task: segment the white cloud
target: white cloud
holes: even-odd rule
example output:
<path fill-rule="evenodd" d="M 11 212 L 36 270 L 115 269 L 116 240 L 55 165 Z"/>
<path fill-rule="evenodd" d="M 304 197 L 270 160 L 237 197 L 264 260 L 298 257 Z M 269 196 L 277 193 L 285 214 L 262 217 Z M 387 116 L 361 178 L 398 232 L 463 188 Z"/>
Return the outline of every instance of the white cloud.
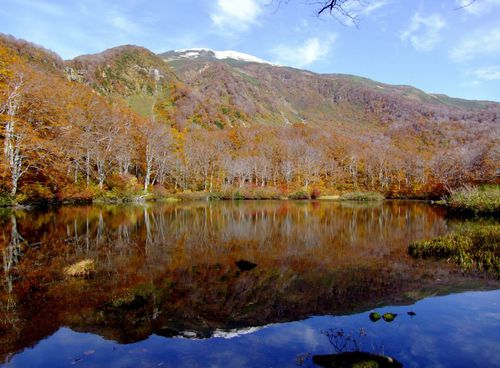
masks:
<path fill-rule="evenodd" d="M 413 47 L 418 51 L 431 51 L 437 43 L 441 40 L 440 32 L 446 25 L 446 21 L 438 14 L 433 14 L 427 17 L 422 16 L 417 12 L 412 18 L 408 29 L 401 34 L 400 37 L 403 41 L 409 40 Z"/>
<path fill-rule="evenodd" d="M 471 88 L 475 88 L 480 86 L 481 84 L 478 80 L 474 80 L 472 81 L 461 83 L 461 86 Z"/>
<path fill-rule="evenodd" d="M 219 29 L 228 32 L 242 32 L 248 30 L 250 26 L 256 23 L 258 18 L 262 13 L 262 9 L 264 4 L 264 0 L 217 0 L 215 8 L 211 15 L 212 23 Z"/>
<path fill-rule="evenodd" d="M 380 9 L 381 9 L 390 3 L 393 0 L 372 0 L 370 1 L 356 1 L 348 2 L 342 6 L 343 8 L 349 16 L 337 16 L 337 19 L 342 23 L 347 26 L 356 26 L 358 20 L 363 18 L 372 16 L 374 19 L 377 15 L 381 15 Z"/>
<path fill-rule="evenodd" d="M 40 0 L 15 0 L 18 5 L 24 6 L 37 11 L 42 12 L 48 15 L 55 16 L 62 16 L 66 15 L 66 11 L 60 6 Z"/>
<path fill-rule="evenodd" d="M 450 55 L 451 59 L 457 62 L 462 62 L 474 59 L 480 56 L 482 57 L 497 54 L 500 50 L 500 28 L 495 28 L 485 32 L 480 32 L 478 31 L 471 35 L 463 39 L 461 43 L 451 51 Z"/>
<path fill-rule="evenodd" d="M 492 66 L 488 67 L 484 67 L 469 71 L 467 74 L 471 75 L 479 79 L 491 81 L 494 80 L 500 80 L 500 67 Z"/>
<path fill-rule="evenodd" d="M 376 1 L 373 1 L 369 3 L 365 4 L 361 4 L 361 8 L 358 13 L 360 15 L 369 15 L 374 12 L 389 4 L 390 0 L 380 0 Z"/>
<path fill-rule="evenodd" d="M 123 32 L 127 34 L 136 34 L 140 31 L 140 27 L 129 19 L 124 15 L 115 10 L 110 12 L 107 18 L 110 24 L 111 25 L 118 30 Z"/>
<path fill-rule="evenodd" d="M 500 6 L 500 0 L 480 0 L 472 2 L 472 0 L 456 0 L 457 5 L 463 9 L 467 13 L 474 15 L 481 15 L 485 14 L 489 12 L 494 8 Z"/>
<path fill-rule="evenodd" d="M 297 67 L 303 67 L 311 64 L 328 55 L 333 44 L 337 38 L 337 34 L 332 34 L 329 38 L 320 40 L 318 37 L 314 37 L 307 39 L 304 43 L 297 45 L 280 45 L 274 48 L 272 52 L 276 59 L 276 64 L 287 65 Z"/>

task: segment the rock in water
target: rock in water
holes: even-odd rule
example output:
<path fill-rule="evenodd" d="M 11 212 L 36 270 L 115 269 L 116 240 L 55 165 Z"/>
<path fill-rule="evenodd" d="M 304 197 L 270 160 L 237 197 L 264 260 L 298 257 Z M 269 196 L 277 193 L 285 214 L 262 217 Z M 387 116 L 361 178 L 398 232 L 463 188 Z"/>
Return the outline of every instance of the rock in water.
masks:
<path fill-rule="evenodd" d="M 382 317 L 386 322 L 390 322 L 394 321 L 397 316 L 397 314 L 393 313 L 385 313 Z"/>
<path fill-rule="evenodd" d="M 236 262 L 236 266 L 242 271 L 247 271 L 251 270 L 257 266 L 257 264 L 246 260 L 240 260 Z"/>
<path fill-rule="evenodd" d="M 346 353 L 327 355 L 317 355 L 313 356 L 313 363 L 319 366 L 327 368 L 340 367 L 344 368 L 365 367 L 394 368 L 399 368 L 404 366 L 401 363 L 392 358 L 381 355 L 377 355 L 364 352 L 346 352 Z"/>

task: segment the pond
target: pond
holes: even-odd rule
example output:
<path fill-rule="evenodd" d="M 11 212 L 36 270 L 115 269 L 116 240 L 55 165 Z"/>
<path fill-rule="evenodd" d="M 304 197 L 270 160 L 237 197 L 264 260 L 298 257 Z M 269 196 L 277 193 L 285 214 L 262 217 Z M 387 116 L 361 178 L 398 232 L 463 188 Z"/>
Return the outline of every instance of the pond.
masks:
<path fill-rule="evenodd" d="M 500 282 L 489 275 L 464 272 L 447 261 L 415 260 L 408 256 L 407 247 L 411 241 L 443 235 L 454 226 L 441 208 L 421 202 L 390 201 L 371 203 L 312 201 L 222 201 L 111 206 L 66 206 L 46 212 L 0 210 L 0 248 L 4 257 L 0 294 L 0 365 L 12 367 L 220 367 L 298 367 L 331 366 L 331 358 L 354 351 L 389 356 L 406 367 L 500 366 L 499 338 L 500 318 Z M 65 272 L 70 265 L 83 260 L 91 261 L 93 268 L 87 277 L 70 277 Z"/>

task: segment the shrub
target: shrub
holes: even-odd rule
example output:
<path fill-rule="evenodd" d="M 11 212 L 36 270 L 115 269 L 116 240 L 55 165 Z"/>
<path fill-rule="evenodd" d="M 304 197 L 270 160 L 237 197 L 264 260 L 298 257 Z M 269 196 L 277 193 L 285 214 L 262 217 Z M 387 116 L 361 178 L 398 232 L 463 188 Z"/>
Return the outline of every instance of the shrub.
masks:
<path fill-rule="evenodd" d="M 308 192 L 301 190 L 299 190 L 289 195 L 289 199 L 297 200 L 301 200 L 310 199 L 310 196 Z"/>
<path fill-rule="evenodd" d="M 120 196 L 118 194 L 116 189 L 114 189 L 110 191 L 102 191 L 95 195 L 93 200 L 97 203 L 116 203 L 121 202 Z"/>
<path fill-rule="evenodd" d="M 222 194 L 218 192 L 210 192 L 208 195 L 208 200 L 219 200 L 223 199 L 222 196 Z"/>
<path fill-rule="evenodd" d="M 13 205 L 14 203 L 10 195 L 6 193 L 0 193 L 0 207 L 7 207 Z"/>
<path fill-rule="evenodd" d="M 126 176 L 122 176 L 117 173 L 112 173 L 106 180 L 106 185 L 110 188 L 124 188 L 127 184 L 128 179 Z"/>
<path fill-rule="evenodd" d="M 120 203 L 127 202 L 142 201 L 149 197 L 149 195 L 145 195 L 142 189 L 138 190 L 125 188 L 116 188 L 116 187 L 111 190 L 98 192 L 98 194 L 94 196 L 94 202 L 99 203 Z"/>
<path fill-rule="evenodd" d="M 84 185 L 75 185 L 71 184 L 61 188 L 58 194 L 58 200 L 71 203 L 76 202 L 91 202 L 95 196 L 99 193 L 99 188 L 95 185 L 92 184 L 88 186 Z"/>
<path fill-rule="evenodd" d="M 375 192 L 348 192 L 350 193 L 345 193 L 340 196 L 339 200 L 350 201 L 380 201 L 384 199 L 384 197 L 381 193 Z"/>
<path fill-rule="evenodd" d="M 206 192 L 192 192 L 188 190 L 186 191 L 175 194 L 177 195 L 174 196 L 182 201 L 192 201 L 207 200 L 209 196 L 210 195 Z"/>
<path fill-rule="evenodd" d="M 237 190 L 234 194 L 234 195 L 232 199 L 237 200 L 244 200 L 245 198 L 245 196 L 241 193 L 238 191 Z"/>
<path fill-rule="evenodd" d="M 159 185 L 155 185 L 157 186 L 150 187 L 150 199 L 155 200 L 161 200 L 173 197 L 173 194 L 164 187 L 165 186 Z"/>
<path fill-rule="evenodd" d="M 55 200 L 56 198 L 55 194 L 47 187 L 38 182 L 26 184 L 20 188 L 22 193 L 16 196 L 16 202 L 21 204 L 34 203 L 34 204 L 41 203 L 45 203 L 50 202 Z"/>
<path fill-rule="evenodd" d="M 500 213 L 500 185 L 495 186 L 487 186 L 472 188 L 467 188 L 457 191 L 452 192 L 447 201 L 447 205 L 452 211 L 470 213 L 476 215 L 492 215 Z"/>
<path fill-rule="evenodd" d="M 221 191 L 218 193 L 219 199 L 229 200 L 233 199 L 236 192 L 236 189 L 233 187 L 225 186 L 227 187 L 223 187 Z"/>
<path fill-rule="evenodd" d="M 229 187 L 225 187 L 221 192 L 215 193 L 211 193 L 210 196 L 211 199 L 243 200 L 257 200 L 276 199 L 280 199 L 281 195 L 279 191 L 275 188 L 269 187 L 247 187 L 239 188 Z"/>
<path fill-rule="evenodd" d="M 321 196 L 321 192 L 318 188 L 314 188 L 311 192 L 311 199 L 316 199 Z"/>
<path fill-rule="evenodd" d="M 246 188 L 239 192 L 241 193 L 245 199 L 262 200 L 279 199 L 281 196 L 277 189 L 269 187 L 256 187 L 252 188 Z"/>

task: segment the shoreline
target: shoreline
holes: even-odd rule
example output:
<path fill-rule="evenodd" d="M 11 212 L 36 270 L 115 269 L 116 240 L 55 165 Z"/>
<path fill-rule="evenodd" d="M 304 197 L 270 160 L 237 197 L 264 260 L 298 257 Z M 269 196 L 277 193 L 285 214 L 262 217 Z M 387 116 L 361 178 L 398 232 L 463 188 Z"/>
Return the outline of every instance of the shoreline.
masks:
<path fill-rule="evenodd" d="M 444 207 L 446 206 L 430 199 L 412 198 L 386 198 L 378 200 L 363 200 L 332 198 L 322 198 L 320 197 L 312 199 L 295 199 L 286 197 L 276 198 L 243 198 L 239 199 L 229 198 L 212 199 L 208 197 L 184 199 L 174 196 L 171 197 L 164 197 L 152 199 L 130 200 L 105 201 L 99 200 L 73 200 L 32 202 L 23 204 L 3 205 L 0 209 L 37 210 L 35 209 L 54 208 L 64 206 L 105 205 L 118 205 L 160 203 L 217 202 L 237 202 L 260 201 L 264 202 L 268 201 L 315 202 L 336 202 L 340 203 L 344 202 L 371 203 L 397 201 L 402 201 L 423 202 Z"/>

